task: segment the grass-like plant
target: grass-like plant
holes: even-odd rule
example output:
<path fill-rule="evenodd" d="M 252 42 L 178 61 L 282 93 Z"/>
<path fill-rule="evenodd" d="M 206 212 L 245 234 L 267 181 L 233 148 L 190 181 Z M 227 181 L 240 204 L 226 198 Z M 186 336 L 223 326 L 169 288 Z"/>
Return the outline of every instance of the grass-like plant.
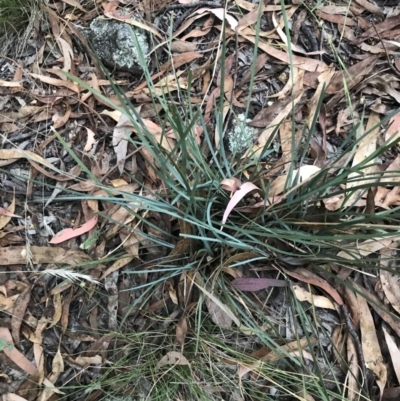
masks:
<path fill-rule="evenodd" d="M 0 0 L 0 35 L 13 34 L 19 34 L 22 30 L 28 26 L 33 16 L 36 16 L 36 10 L 40 9 L 43 2 L 42 0 Z"/>
<path fill-rule="evenodd" d="M 334 268 L 342 264 L 358 270 L 371 271 L 380 267 L 375 261 L 357 257 L 357 241 L 397 236 L 398 208 L 366 214 L 355 206 L 329 212 L 322 207 L 324 200 L 339 195 L 349 198 L 358 190 L 366 192 L 371 188 L 371 174 L 362 173 L 394 144 L 385 143 L 359 165 L 351 167 L 349 163 L 361 138 L 357 137 L 360 121 L 353 128 L 339 150 L 337 158 L 306 183 L 299 185 L 297 177 L 288 180 L 285 199 L 278 203 L 268 204 L 252 215 L 234 211 L 222 230 L 221 223 L 224 211 L 229 201 L 229 194 L 219 186 L 223 179 L 233 177 L 256 182 L 268 198 L 269 184 L 264 180 L 262 160 L 274 151 L 267 143 L 261 157 L 252 155 L 242 159 L 228 152 L 222 139 L 216 149 L 213 135 L 203 118 L 200 108 L 190 102 L 191 77 L 189 73 L 187 90 L 178 89 L 181 105 L 176 105 L 169 93 L 158 95 L 142 54 L 142 65 L 153 102 L 162 106 L 159 116 L 159 125 L 173 129 L 176 141 L 173 149 L 166 149 L 148 130 L 134 107 L 118 87 L 113 86 L 122 106 L 112 104 L 108 98 L 73 76 L 67 76 L 128 117 L 137 134 L 127 139 L 135 148 L 146 148 L 147 164 L 152 168 L 163 185 L 161 190 L 138 182 L 139 190 L 133 193 L 111 190 L 94 176 L 62 137 L 58 136 L 59 143 L 80 165 L 85 175 L 80 180 L 90 179 L 100 188 L 108 192 L 107 202 L 126 207 L 140 225 L 140 234 L 155 245 L 173 249 L 177 241 L 188 240 L 192 244 L 175 257 L 152 261 L 151 271 L 145 265 L 123 272 L 134 277 L 144 273 L 155 274 L 156 279 L 134 287 L 141 294 L 126 305 L 128 311 L 120 320 L 117 332 L 102 332 L 112 337 L 114 346 L 107 356 L 109 367 L 85 387 L 64 383 L 63 391 L 71 397 L 101 390 L 104 400 L 220 400 L 230 396 L 234 399 L 263 400 L 267 399 L 304 400 L 311 396 L 319 400 L 346 400 L 342 372 L 338 373 L 336 366 L 347 368 L 346 359 L 332 342 L 329 349 L 336 349 L 337 361 L 327 349 L 330 338 L 321 317 L 312 306 L 298 301 L 291 288 L 282 289 L 281 295 L 288 300 L 285 316 L 271 314 L 257 298 L 233 289 L 225 268 L 238 269 L 252 262 L 257 267 L 306 265 L 312 270 L 322 273 L 331 280 L 335 280 Z M 183 354 L 190 364 L 158 367 L 159 360 L 167 353 L 181 349 L 175 338 L 179 315 L 169 316 L 166 307 L 157 313 L 145 308 L 164 281 L 186 279 L 185 291 L 191 289 L 194 294 L 190 308 L 185 311 L 188 327 Z M 236 324 L 223 329 L 211 321 L 204 302 L 211 292 L 234 314 Z M 309 128 L 304 127 L 301 146 L 293 151 L 290 172 L 305 163 L 309 142 L 316 127 L 316 117 Z M 288 341 L 279 322 L 283 317 L 291 322 L 293 342 L 307 341 L 307 355 L 287 352 L 281 348 Z M 163 231 L 163 239 L 151 234 L 151 229 L 161 231 L 145 218 L 150 212 L 164 215 L 178 227 L 174 233 Z M 222 136 L 225 128 L 222 113 L 224 86 L 221 78 L 221 102 L 216 102 L 213 117 L 217 133 Z M 133 331 L 128 324 L 131 311 L 138 311 L 152 323 L 141 330 Z M 103 198 L 65 190 L 66 196 L 57 197 L 57 201 L 68 202 L 95 200 L 104 202 Z M 264 346 L 279 356 L 274 360 L 260 362 L 252 352 Z M 204 135 L 201 145 L 197 142 L 192 129 L 201 125 Z M 359 174 L 356 187 L 345 189 L 344 185 L 352 181 L 355 172 Z M 108 259 L 102 260 L 103 264 L 125 256 L 121 250 Z M 356 257 L 347 259 L 337 256 L 343 248 Z M 237 369 L 249 367 L 251 373 L 238 377 Z M 104 305 L 98 305 L 102 313 L 109 313 Z M 84 274 L 92 265 L 80 266 Z M 381 177 L 380 185 L 390 176 Z"/>
<path fill-rule="evenodd" d="M 179 348 L 175 339 L 175 327 L 167 325 L 165 331 L 124 334 L 126 322 L 123 318 L 120 335 L 125 345 L 113 352 L 124 354 L 94 385 L 108 392 L 104 400 L 120 400 L 114 395 L 133 391 L 131 399 L 141 399 L 132 389 L 146 388 L 148 400 L 182 399 L 201 400 L 217 399 L 224 394 L 238 394 L 245 399 L 263 400 L 268 392 L 272 399 L 307 399 L 308 394 L 319 400 L 345 399 L 342 372 L 338 372 L 337 365 L 347 368 L 346 358 L 338 352 L 341 360 L 336 360 L 325 349 L 330 337 L 314 308 L 298 302 L 291 289 L 283 290 L 291 306 L 286 312 L 292 321 L 294 341 L 306 338 L 312 361 L 281 351 L 281 345 L 287 341 L 279 329 L 279 324 L 267 314 L 253 298 L 233 290 L 229 285 L 229 278 L 224 272 L 224 263 L 231 258 L 248 252 L 249 257 L 229 264 L 230 268 L 239 268 L 248 263 L 271 265 L 306 265 L 316 272 L 322 272 L 327 279 L 334 280 L 333 268 L 344 263 L 353 269 L 371 271 L 378 268 L 375 261 L 357 257 L 357 241 L 397 236 L 396 223 L 400 216 L 397 208 L 368 215 L 356 207 L 349 207 L 330 212 L 321 207 L 324 200 L 339 195 L 349 198 L 356 190 L 369 191 L 371 174 L 364 174 L 365 184 L 359 178 L 377 157 L 384 154 L 394 143 L 386 143 L 355 168 L 349 164 L 356 147 L 362 138 L 356 137 L 361 120 L 348 135 L 334 161 L 309 181 L 290 192 L 290 187 L 296 187 L 296 179 L 287 189 L 288 196 L 282 202 L 266 205 L 260 212 L 250 215 L 233 212 L 221 231 L 221 220 L 230 196 L 219 186 L 222 179 L 232 177 L 243 179 L 243 171 L 250 172 L 250 179 L 264 189 L 267 199 L 268 187 L 261 175 L 261 159 L 249 157 L 242 159 L 229 155 L 222 140 L 217 149 L 200 110 L 190 103 L 190 88 L 178 95 L 188 103 L 179 107 L 169 101 L 170 94 L 157 95 L 149 74 L 144 65 L 148 86 L 154 91 L 152 99 L 164 107 L 159 115 L 160 125 L 172 127 L 176 140 L 175 148 L 167 150 L 148 132 L 139 115 L 118 88 L 114 87 L 123 106 L 111 105 L 128 116 L 137 133 L 130 141 L 136 147 L 145 147 L 151 157 L 147 161 L 164 185 L 165 191 L 143 186 L 136 194 L 121 193 L 124 197 L 111 197 L 106 200 L 128 207 L 145 229 L 147 222 L 143 211 L 160 213 L 177 222 L 180 227 L 191 226 L 191 232 L 181 230 L 176 240 L 191 239 L 192 249 L 167 262 L 155 261 L 153 268 L 159 275 L 157 282 L 144 284 L 144 295 L 134 302 L 133 309 L 145 308 L 151 293 L 161 281 L 179 277 L 187 271 L 197 276 L 197 285 L 205 289 L 197 292 L 196 306 L 188 314 L 189 329 L 183 354 L 191 362 L 191 366 L 175 366 L 159 371 L 156 366 L 162 355 Z M 204 303 L 210 288 L 238 319 L 240 326 L 223 329 L 210 323 Z M 307 145 L 316 124 L 315 120 L 310 128 L 304 128 L 303 143 L 292 155 L 292 172 L 306 159 Z M 260 347 L 267 347 L 281 356 L 278 362 L 259 363 L 249 354 Z M 191 131 L 196 124 L 203 126 L 204 138 L 200 146 Z M 233 368 L 252 366 L 250 377 L 239 379 Z M 223 132 L 223 120 L 217 104 L 214 116 L 216 128 Z M 164 232 L 166 238 L 171 237 L 171 245 L 151 236 L 147 237 L 157 245 L 173 247 L 171 233 Z M 356 186 L 347 191 L 342 185 L 352 181 L 354 172 L 359 173 Z M 337 256 L 343 248 L 356 257 L 347 259 Z M 71 77 L 77 83 L 89 90 L 93 90 L 83 82 Z M 267 145 L 262 153 L 265 158 L 272 151 Z M 132 210 L 132 203 L 140 204 L 141 212 Z M 80 195 L 59 200 L 82 200 Z M 97 92 L 104 102 L 110 102 L 108 98 Z M 152 197 L 141 196 L 143 190 Z M 375 224 L 383 220 L 387 225 Z M 155 315 L 152 319 L 166 319 Z M 337 284 L 350 285 L 339 280 Z M 73 153 L 60 138 L 64 146 Z"/>

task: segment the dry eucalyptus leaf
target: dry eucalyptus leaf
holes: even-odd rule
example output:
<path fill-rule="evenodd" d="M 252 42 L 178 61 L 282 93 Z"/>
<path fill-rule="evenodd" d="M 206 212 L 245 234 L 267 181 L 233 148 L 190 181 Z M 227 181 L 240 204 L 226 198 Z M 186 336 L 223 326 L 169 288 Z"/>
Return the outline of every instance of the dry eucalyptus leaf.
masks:
<path fill-rule="evenodd" d="M 230 328 L 232 325 L 233 321 L 228 313 L 224 311 L 223 307 L 220 306 L 216 304 L 213 300 L 208 297 L 206 299 L 206 304 L 211 317 L 211 320 L 220 327 L 223 328 Z"/>
<path fill-rule="evenodd" d="M 336 309 L 333 303 L 327 298 L 323 296 L 314 295 L 305 289 L 299 286 L 295 285 L 293 288 L 295 294 L 298 300 L 301 302 L 307 301 L 308 302 L 316 307 L 329 309 L 333 310 L 337 310 Z"/>
<path fill-rule="evenodd" d="M 180 352 L 174 351 L 170 351 L 158 362 L 156 367 L 157 369 L 163 366 L 168 365 L 186 365 L 190 366 L 190 364 L 186 357 L 183 356 Z"/>

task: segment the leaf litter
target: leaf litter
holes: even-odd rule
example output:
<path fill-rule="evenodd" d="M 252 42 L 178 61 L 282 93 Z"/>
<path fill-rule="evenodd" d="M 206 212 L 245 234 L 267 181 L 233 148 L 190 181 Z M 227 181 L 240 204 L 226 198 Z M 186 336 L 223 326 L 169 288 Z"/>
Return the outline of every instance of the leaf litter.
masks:
<path fill-rule="evenodd" d="M 315 3 L 315 19 L 297 0 L 282 9 L 278 1 L 258 5 L 242 0 L 228 3 L 229 8 L 200 3 L 141 2 L 139 9 L 150 17 L 145 23 L 118 12 L 127 2 L 104 2 L 103 18 L 118 19 L 159 39 L 158 46 L 167 48 L 170 13 L 177 12 L 170 52 L 159 53 L 160 68 L 152 68 L 150 82 L 121 71 L 112 71 L 113 79 L 124 90 L 125 100 L 117 95 L 87 43 L 78 23 L 86 24 L 94 15 L 88 2 L 65 0 L 46 12 L 49 23 L 37 37 L 31 36 L 35 53 L 15 63 L 5 58 L 0 75 L 0 130 L 2 134 L 0 228 L 0 264 L 2 272 L 0 296 L 2 352 L 29 378 L 24 383 L 44 384 L 35 399 L 48 400 L 61 393 L 65 368 L 77 365 L 88 369 L 72 381 L 76 385 L 92 379 L 96 366 L 106 366 L 106 354 L 122 319 L 125 331 L 149 329 L 162 330 L 172 321 L 181 351 L 171 350 L 156 356 L 159 371 L 193 364 L 184 347 L 192 336 L 192 311 L 203 298 L 209 318 L 220 330 L 231 331 L 234 322 L 243 335 L 251 336 L 252 330 L 242 325 L 235 310 L 222 299 L 223 290 L 207 288 L 193 270 L 181 274 L 182 282 L 161 280 L 157 267 L 169 264 L 193 247 L 192 241 L 181 243 L 172 238 L 178 232 L 191 234 L 185 222 L 160 213 L 149 213 L 144 200 L 152 201 L 167 188 L 157 173 L 159 166 L 150 144 L 159 145 L 162 152 L 178 154 L 179 139 L 156 96 L 168 95 L 171 103 L 197 104 L 218 148 L 226 143 L 215 119 L 215 106 L 221 100 L 224 126 L 230 127 L 234 117 L 250 98 L 250 125 L 257 130 L 252 146 L 243 156 L 256 155 L 272 144 L 276 150 L 261 163 L 268 172 L 259 182 L 251 165 L 240 175 L 220 177 L 221 187 L 231 195 L 218 222 L 229 236 L 231 222 L 243 214 L 249 218 L 283 206 L 312 182 L 323 186 L 322 171 L 328 167 L 331 177 L 349 167 L 351 171 L 332 196 L 328 194 L 315 208 L 325 216 L 323 221 L 284 215 L 298 224 L 324 226 L 335 211 L 347 211 L 349 219 L 356 207 L 363 213 L 379 214 L 400 205 L 398 153 L 400 81 L 395 56 L 399 46 L 400 24 L 398 6 L 361 0 L 345 5 Z M 327 264 L 322 272 L 314 269 L 306 254 L 282 259 L 284 264 L 261 266 L 248 253 L 229 255 L 222 271 L 234 277 L 226 291 L 248 291 L 252 300 L 275 303 L 269 297 L 279 287 L 292 292 L 297 301 L 317 311 L 336 314 L 337 322 L 360 334 L 359 344 L 350 334 L 344 337 L 350 379 L 342 383 L 350 400 L 364 390 L 360 384 L 360 345 L 368 371 L 372 371 L 382 400 L 388 399 L 399 379 L 398 354 L 400 301 L 398 297 L 397 239 L 380 237 L 378 227 L 376 238 L 344 242 L 335 254 L 343 265 Z M 309 359 L 316 341 L 292 341 L 288 316 L 286 341 L 279 346 L 286 357 Z M 258 369 L 262 362 L 276 362 L 284 357 L 269 349 L 264 355 L 247 352 L 257 362 L 239 367 L 239 378 Z M 377 275 L 355 268 L 352 262 L 373 257 L 380 267 Z M 89 356 L 86 344 L 100 344 L 99 326 L 110 331 L 110 338 Z M 155 282 L 154 294 L 138 307 L 130 307 L 131 300 L 140 299 L 150 283 Z M 223 70 L 216 44 L 223 33 L 228 52 Z M 138 124 L 134 124 L 121 107 L 126 99 L 133 101 Z M 351 141 L 356 142 L 349 161 L 332 162 Z M 347 278 L 358 291 L 356 295 L 332 279 L 332 272 Z M 28 391 L 9 386 L 4 399 L 24 399 Z M 42 342 L 50 328 L 62 335 L 57 345 Z M 275 250 L 288 252 L 285 241 L 271 238 Z M 351 317 L 350 326 L 338 310 L 347 304 Z M 378 146 L 392 142 L 380 160 L 375 154 Z M 144 145 L 135 144 L 145 131 L 153 138 Z M 387 373 L 387 364 L 392 364 L 397 377 L 395 382 Z M 32 345 L 36 367 L 24 353 Z M 285 18 L 293 23 L 290 37 L 285 29 Z M 196 142 L 205 144 L 205 136 L 197 131 Z M 67 199 L 79 193 L 88 195 L 72 202 Z M 107 323 L 99 315 L 99 308 L 107 311 Z M 308 140 L 301 127 L 313 130 Z M 77 319 L 76 300 L 82 302 Z M 239 298 L 242 306 L 249 308 L 243 297 Z M 356 126 L 356 137 L 348 137 Z M 130 199 L 129 203 L 117 204 L 122 199 Z M 251 59 L 258 60 L 252 71 Z M 251 51 L 258 46 L 257 58 Z M 95 96 L 88 88 L 96 88 Z"/>

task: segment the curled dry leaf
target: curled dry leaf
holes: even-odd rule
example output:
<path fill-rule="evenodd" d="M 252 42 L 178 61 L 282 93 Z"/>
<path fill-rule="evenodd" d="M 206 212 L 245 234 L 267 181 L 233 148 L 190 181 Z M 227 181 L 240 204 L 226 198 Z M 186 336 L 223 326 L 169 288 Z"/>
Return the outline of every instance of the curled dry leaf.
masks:
<path fill-rule="evenodd" d="M 222 180 L 221 183 L 221 187 L 226 190 L 231 192 L 235 192 L 240 189 L 241 185 L 241 184 L 240 180 L 234 177 L 232 178 L 227 178 Z"/>
<path fill-rule="evenodd" d="M 186 357 L 183 356 L 180 352 L 174 351 L 170 351 L 157 363 L 156 368 L 158 369 L 163 366 L 168 365 L 185 365 L 190 366 L 190 364 Z"/>
<path fill-rule="evenodd" d="M 95 227 L 97 223 L 97 215 L 94 217 L 77 229 L 73 229 L 71 228 L 63 230 L 55 235 L 49 242 L 51 244 L 58 244 L 70 239 L 73 238 L 77 237 L 89 231 Z"/>
<path fill-rule="evenodd" d="M 307 301 L 311 304 L 316 307 L 329 309 L 333 310 L 337 310 L 336 309 L 334 305 L 328 298 L 321 296 L 311 294 L 310 292 L 300 286 L 294 285 L 293 290 L 298 300 L 301 302 Z"/>
<path fill-rule="evenodd" d="M 92 148 L 93 144 L 96 142 L 95 139 L 95 133 L 91 130 L 88 128 L 86 128 L 87 132 L 87 140 L 84 149 L 85 152 L 89 152 Z"/>
<path fill-rule="evenodd" d="M 225 224 L 231 212 L 238 203 L 249 193 L 253 191 L 257 191 L 261 194 L 263 194 L 262 190 L 255 185 L 250 182 L 246 182 L 240 186 L 240 189 L 236 191 L 227 206 L 223 216 L 222 223 L 223 224 Z"/>
<path fill-rule="evenodd" d="M 211 317 L 211 320 L 221 328 L 231 328 L 233 321 L 229 313 L 226 312 L 226 309 L 230 309 L 226 305 L 219 301 L 218 305 L 211 298 L 207 297 L 206 300 L 206 304 Z"/>
<path fill-rule="evenodd" d="M 73 362 L 82 367 L 84 367 L 88 365 L 98 365 L 102 364 L 102 357 L 99 355 L 95 355 L 97 356 L 78 356 Z"/>

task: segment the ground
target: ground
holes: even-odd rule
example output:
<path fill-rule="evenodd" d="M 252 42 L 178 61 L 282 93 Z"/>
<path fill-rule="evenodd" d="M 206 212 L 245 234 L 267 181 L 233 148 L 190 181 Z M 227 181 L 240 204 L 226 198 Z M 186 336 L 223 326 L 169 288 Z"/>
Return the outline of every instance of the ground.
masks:
<path fill-rule="evenodd" d="M 341 2 L 267 0 L 262 4 L 239 0 L 223 2 L 193 1 L 68 0 L 45 2 L 0 0 L 0 133 L 0 393 L 3 400 L 163 400 L 400 400 L 400 304 L 398 274 L 400 157 L 398 153 L 400 86 L 400 6 L 397 1 L 345 0 Z M 112 25 L 111 48 L 99 55 L 106 34 L 96 38 L 88 31 L 95 25 L 102 32 Z M 135 68 L 125 58 L 132 52 Z"/>

